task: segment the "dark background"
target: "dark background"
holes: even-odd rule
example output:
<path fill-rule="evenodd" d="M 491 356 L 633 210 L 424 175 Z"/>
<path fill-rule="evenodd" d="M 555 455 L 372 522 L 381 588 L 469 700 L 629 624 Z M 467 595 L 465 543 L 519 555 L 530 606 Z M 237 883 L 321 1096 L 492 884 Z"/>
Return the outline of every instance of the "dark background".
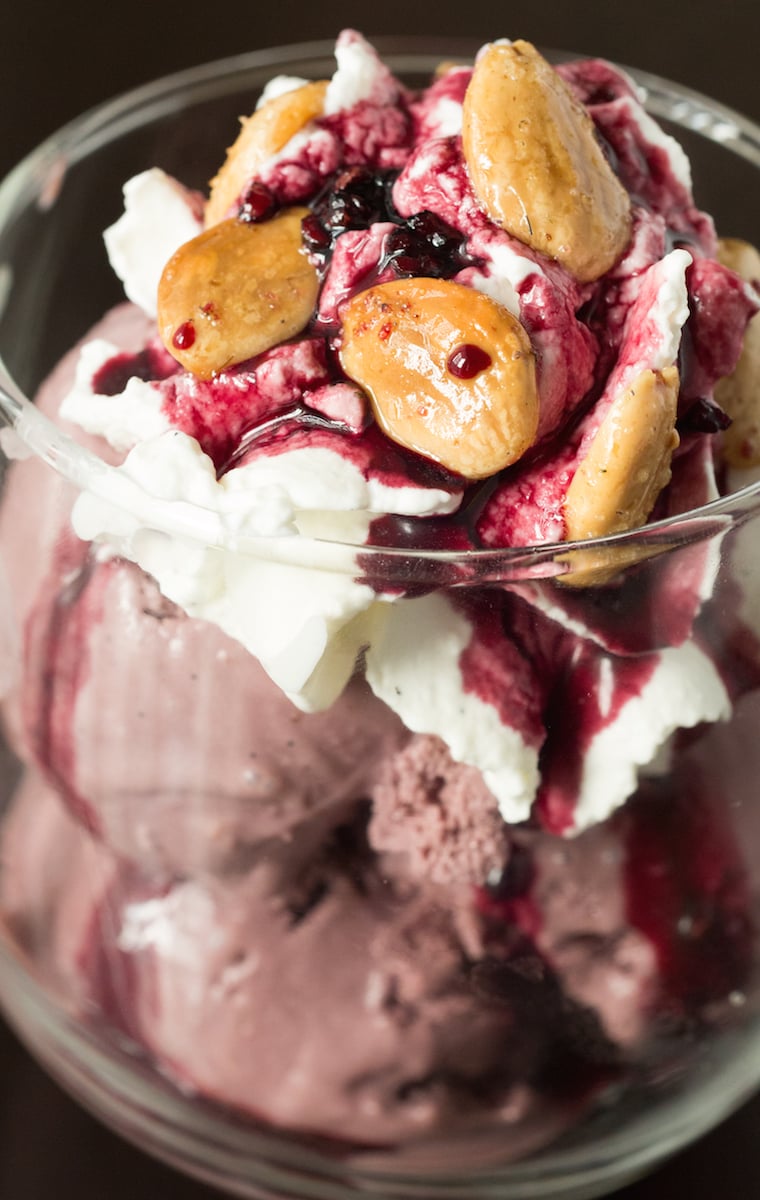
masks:
<path fill-rule="evenodd" d="M 40 140 L 80 111 L 125 89 L 171 71 L 234 53 L 305 40 L 332 38 L 344 25 L 371 34 L 434 34 L 490 39 L 496 36 L 523 37 L 549 47 L 600 55 L 649 70 L 704 91 L 752 116 L 760 117 L 757 58 L 760 54 L 760 4 L 755 0 L 539 0 L 511 5 L 500 0 L 254 0 L 163 0 L 159 3 L 122 0 L 3 0 L 0 10 L 0 168 L 6 169 Z"/>
<path fill-rule="evenodd" d="M 311 39 L 330 39 L 347 24 L 369 35 L 431 33 L 487 40 L 499 36 L 524 37 L 545 46 L 603 56 L 672 78 L 760 120 L 760 0 L 605 0 L 537 0 L 530 8 L 487 0 L 367 0 L 334 0 L 329 5 L 296 0 L 164 0 L 158 3 L 96 3 L 92 0 L 4 0 L 0 25 L 0 176 L 42 139 L 84 109 L 164 73 L 238 52 Z M 102 1129 L 50 1084 L 0 1023 L 0 1200 L 134 1200 L 212 1200 L 217 1194 L 156 1165 Z M 619 1200 L 748 1200 L 760 1194 L 760 1101 L 758 1097 L 702 1142 L 641 1183 L 618 1193 Z"/>

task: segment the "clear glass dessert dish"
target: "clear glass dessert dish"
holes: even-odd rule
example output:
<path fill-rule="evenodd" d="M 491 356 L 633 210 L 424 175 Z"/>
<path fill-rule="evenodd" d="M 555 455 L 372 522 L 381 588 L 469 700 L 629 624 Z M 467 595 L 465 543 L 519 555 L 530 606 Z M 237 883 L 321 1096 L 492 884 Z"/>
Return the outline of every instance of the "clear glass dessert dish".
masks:
<path fill-rule="evenodd" d="M 246 55 L 165 79 L 83 116 L 33 153 L 0 188 L 0 406 L 7 459 L 0 516 L 1 660 L 5 733 L 0 854 L 0 996 L 9 1020 L 50 1073 L 105 1122 L 156 1155 L 239 1196 L 589 1198 L 621 1186 L 714 1125 L 752 1092 L 760 1079 L 760 816 L 753 783 L 760 772 L 760 578 L 760 483 L 628 532 L 578 543 L 475 550 L 411 545 L 403 521 L 381 545 L 223 529 L 201 501 L 168 499 L 121 475 L 88 437 L 75 441 L 49 417 L 75 370 L 66 352 L 122 299 L 99 236 L 119 216 L 123 180 L 155 165 L 200 190 L 217 170 L 221 144 L 273 74 L 328 78 L 333 47 L 315 44 Z M 401 680 L 435 708 L 439 605 L 481 625 L 482 642 L 466 647 L 471 669 L 511 692 L 494 702 L 542 709 L 541 810 L 503 824 L 486 808 L 481 786 L 424 732 L 412 734 L 358 674 L 327 710 L 304 714 L 272 687 L 247 649 L 212 622 L 183 613 L 138 565 L 73 535 L 71 509 L 80 491 L 93 511 L 138 518 L 152 561 L 200 559 L 252 574 L 260 591 L 282 596 L 285 625 L 310 590 L 369 589 L 391 609 L 417 614 L 398 629 Z M 688 150 L 697 200 L 725 233 L 756 242 L 760 129 L 698 94 L 638 73 L 648 109 Z M 387 64 L 413 88 L 425 85 L 442 59 L 472 57 L 476 45 L 380 43 Z M 510 628 L 530 650 L 534 673 L 518 676 L 499 647 Z M 636 715 L 602 746 L 613 712 L 656 709 L 657 739 Z M 536 663 L 562 659 L 562 679 L 541 695 Z M 377 695 L 383 694 L 369 625 L 360 640 Z M 570 795 L 582 788 L 588 810 L 574 831 Z"/>

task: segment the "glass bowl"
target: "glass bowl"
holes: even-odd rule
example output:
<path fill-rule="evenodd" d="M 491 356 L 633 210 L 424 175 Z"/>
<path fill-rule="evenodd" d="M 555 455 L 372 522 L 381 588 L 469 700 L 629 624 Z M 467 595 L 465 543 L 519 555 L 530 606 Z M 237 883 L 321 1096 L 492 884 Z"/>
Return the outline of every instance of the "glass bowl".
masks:
<path fill-rule="evenodd" d="M 122 296 L 105 259 L 99 233 L 120 214 L 122 182 L 154 164 L 199 189 L 216 170 L 223 141 L 274 73 L 322 78 L 332 72 L 332 45 L 316 44 L 248 54 L 161 80 L 87 114 L 44 143 L 0 188 L 0 404 L 9 459 L 0 514 L 3 604 L 0 671 L 5 696 L 0 894 L 0 995 L 9 1020 L 52 1075 L 109 1125 L 166 1161 L 241 1196 L 587 1198 L 618 1188 L 711 1127 L 750 1094 L 760 1080 L 760 823 L 753 787 L 760 768 L 760 583 L 754 566 L 760 484 L 628 534 L 575 545 L 461 553 L 390 547 L 360 550 L 340 542 L 222 533 L 200 505 L 173 505 L 116 480 L 112 465 L 59 430 L 31 398 L 64 354 Z M 466 872 L 422 889 L 401 871 L 404 847 L 378 852 L 367 844 L 369 779 L 384 755 L 405 753 L 407 733 L 356 678 L 330 714 L 303 715 L 274 700 L 251 656 L 214 628 L 184 617 L 135 566 L 84 546 L 68 529 L 76 493 L 139 515 L 144 528 L 191 554 L 233 551 L 239 561 L 338 580 L 371 575 L 375 588 L 425 603 L 454 593 L 497 617 L 509 604 L 528 614 L 529 639 L 561 610 L 583 642 L 586 671 L 646 670 L 654 662 L 707 658 L 733 704 L 730 720 L 690 722 L 640 774 L 637 791 L 613 816 L 572 839 L 520 823 L 506 868 L 475 889 Z M 697 203 L 715 214 L 721 231 L 756 241 L 760 128 L 699 95 L 637 72 L 650 111 L 678 136 L 692 160 Z M 412 87 L 426 82 L 441 59 L 472 57 L 476 44 L 379 41 L 385 59 Z M 551 713 L 552 735 L 571 755 L 583 689 Z M 689 706 L 677 687 L 665 703 Z"/>

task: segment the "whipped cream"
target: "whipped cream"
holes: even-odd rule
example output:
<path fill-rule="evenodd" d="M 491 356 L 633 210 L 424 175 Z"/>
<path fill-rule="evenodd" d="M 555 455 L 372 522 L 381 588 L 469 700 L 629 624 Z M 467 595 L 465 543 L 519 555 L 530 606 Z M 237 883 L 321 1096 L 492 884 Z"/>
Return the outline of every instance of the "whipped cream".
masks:
<path fill-rule="evenodd" d="M 159 393 L 155 385 L 134 376 L 129 379 L 123 391 L 113 395 L 105 395 L 94 390 L 93 383 L 99 370 L 119 354 L 119 348 L 107 340 L 99 338 L 88 342 L 81 348 L 73 386 L 62 401 L 60 412 L 62 418 L 77 425 L 87 433 L 104 437 L 115 450 L 126 452 L 137 444 L 169 431 L 172 427 L 163 412 Z"/>
<path fill-rule="evenodd" d="M 379 104 L 393 102 L 398 94 L 398 84 L 373 47 L 359 34 L 352 30 L 347 30 L 339 35 L 335 48 L 337 68 L 328 84 L 324 108 L 325 115 L 331 115 L 353 108 L 367 100 Z"/>
<path fill-rule="evenodd" d="M 520 822 L 528 817 L 538 783 L 538 752 L 524 730 L 506 725 L 494 706 L 465 690 L 461 667 L 462 656 L 473 636 L 473 627 L 444 594 L 437 593 L 420 599 L 399 600 L 391 609 L 378 634 L 366 651 L 366 678 L 376 695 L 395 710 L 412 732 L 434 734 L 445 740 L 454 759 L 480 768 L 506 822 Z"/>
<path fill-rule="evenodd" d="M 163 593 L 191 615 L 212 621 L 250 650 L 291 699 L 303 709 L 326 708 L 340 694 L 354 668 L 357 655 L 367 641 L 366 629 L 379 619 L 374 611 L 364 622 L 356 619 L 378 605 L 376 591 L 351 576 L 360 573 L 352 550 L 347 551 L 345 571 L 322 570 L 319 545 L 305 541 L 315 536 L 359 546 L 365 541 L 373 515 L 385 511 L 413 516 L 452 511 L 459 498 L 438 490 L 412 487 L 393 488 L 365 475 L 349 461 L 326 448 L 303 448 L 230 469 L 218 481 L 214 465 L 193 438 L 173 429 L 139 443 L 129 453 L 119 471 L 150 496 L 178 505 L 201 507 L 212 520 L 215 534 L 212 545 L 148 527 L 141 516 L 124 508 L 120 496 L 84 493 L 77 498 L 72 517 L 76 533 L 85 540 L 103 541 L 154 576 Z M 278 563 L 239 550 L 243 538 L 289 538 L 294 542 L 292 563 Z"/>
<path fill-rule="evenodd" d="M 123 216 L 103 233 L 111 267 L 123 284 L 126 296 L 149 315 L 156 316 L 158 285 L 164 265 L 180 245 L 197 235 L 202 227 L 199 198 L 159 168 L 152 168 L 126 181 L 123 190 L 125 206 Z"/>
<path fill-rule="evenodd" d="M 519 291 L 529 278 L 535 275 L 545 278 L 542 268 L 529 256 L 521 254 L 505 240 L 493 239 L 487 250 L 487 264 L 485 269 L 472 272 L 470 280 L 472 286 L 487 295 L 506 308 L 515 316 L 520 317 Z"/>
<path fill-rule="evenodd" d="M 573 828 L 576 833 L 608 817 L 636 788 L 638 769 L 652 762 L 678 728 L 691 728 L 703 721 L 726 720 L 731 713 L 731 703 L 724 684 L 713 663 L 694 642 L 688 641 L 678 647 L 671 647 L 660 652 L 654 671 L 639 693 L 631 696 L 614 719 L 609 721 L 595 736 L 586 750 L 577 801 L 573 814 Z M 602 658 L 599 662 L 600 706 L 604 704 L 605 692 L 604 670 L 610 660 Z"/>

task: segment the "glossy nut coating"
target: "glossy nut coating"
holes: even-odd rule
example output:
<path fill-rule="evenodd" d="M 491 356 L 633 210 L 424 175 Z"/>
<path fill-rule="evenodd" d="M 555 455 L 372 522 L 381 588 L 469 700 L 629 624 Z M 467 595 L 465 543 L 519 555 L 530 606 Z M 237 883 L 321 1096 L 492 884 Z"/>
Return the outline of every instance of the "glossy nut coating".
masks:
<path fill-rule="evenodd" d="M 378 424 L 392 440 L 471 480 L 488 477 L 520 458 L 535 440 L 539 414 L 534 355 L 526 331 L 509 311 L 485 295 L 454 282 L 415 277 L 378 285 L 353 297 L 343 309 L 343 337 L 340 358 L 345 373 L 369 393 Z M 478 348 L 490 362 L 470 378 L 460 378 L 450 369 L 451 357 L 462 346 Z"/>
<path fill-rule="evenodd" d="M 723 456 L 730 466 L 741 468 L 760 466 L 760 312 L 752 318 L 747 328 L 739 360 L 733 373 L 718 382 L 715 388 L 715 398 L 733 421 L 722 437 Z M 760 254 L 754 246 L 742 240 L 720 238 L 718 244 L 718 258 L 721 263 L 755 285 L 760 281 Z"/>
<path fill-rule="evenodd" d="M 574 277 L 583 282 L 595 280 L 611 268 L 627 246 L 631 230 L 630 199 L 601 150 L 592 121 L 560 76 L 529 42 L 493 43 L 480 54 L 464 99 L 463 150 L 473 188 L 491 220 L 524 243 L 563 264 Z"/>
<path fill-rule="evenodd" d="M 158 289 L 158 328 L 165 346 L 186 370 L 203 379 L 250 358 L 299 333 L 311 318 L 318 292 L 318 278 L 302 247 L 301 222 L 308 209 L 287 209 L 265 223 L 250 224 L 231 218 L 211 227 L 180 247 L 165 266 Z"/>
<path fill-rule="evenodd" d="M 248 118 L 243 118 L 241 131 L 235 142 L 228 150 L 226 160 L 210 184 L 210 193 L 205 212 L 205 225 L 210 226 L 225 218 L 248 184 L 269 158 L 280 152 L 290 139 L 312 120 L 322 114 L 327 86 L 326 80 L 309 83 L 267 101 Z"/>
<path fill-rule="evenodd" d="M 679 441 L 675 427 L 679 382 L 678 369 L 670 367 L 661 371 L 645 370 L 616 398 L 574 475 L 565 498 L 564 511 L 567 540 L 577 540 L 617 533 L 643 525 L 648 518 L 660 492 L 670 480 L 672 455 Z"/>

